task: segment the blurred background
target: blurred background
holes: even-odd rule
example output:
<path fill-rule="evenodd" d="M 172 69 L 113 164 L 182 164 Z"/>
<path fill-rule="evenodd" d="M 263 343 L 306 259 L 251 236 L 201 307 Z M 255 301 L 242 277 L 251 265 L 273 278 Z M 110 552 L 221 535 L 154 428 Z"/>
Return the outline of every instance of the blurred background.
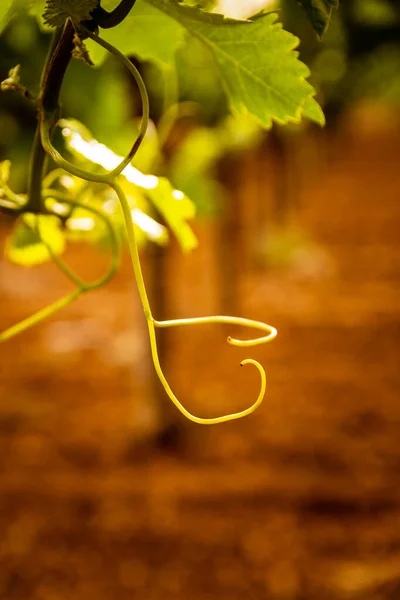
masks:
<path fill-rule="evenodd" d="M 168 247 L 142 242 L 142 257 L 155 315 L 159 319 L 219 314 L 235 314 L 268 322 L 280 332 L 271 344 L 246 351 L 226 345 L 226 334 L 239 333 L 219 326 L 164 331 L 160 341 L 161 358 L 173 390 L 188 409 L 201 416 L 214 416 L 248 407 L 258 394 L 258 372 L 237 367 L 247 355 L 258 359 L 267 370 L 267 397 L 259 410 L 246 419 L 208 428 L 188 422 L 172 406 L 153 374 L 144 322 L 127 253 L 117 277 L 105 288 L 86 296 L 51 319 L 0 346 L 0 598 L 7 600 L 76 600 L 145 599 L 398 600 L 400 596 L 400 558 L 399 251 L 400 15 L 397 3 L 386 0 L 343 0 L 321 45 L 300 8 L 288 0 L 280 8 L 285 27 L 301 38 L 300 55 L 309 67 L 328 121 L 324 130 L 310 124 L 262 131 L 255 124 L 230 117 L 217 75 L 195 42 L 186 45 L 177 55 L 180 111 L 170 128 L 159 70 L 149 63 L 138 64 L 150 90 L 153 123 L 165 134 L 151 163 L 196 203 L 196 217 L 191 223 L 200 245 L 187 255 L 171 237 Z M 140 112 L 137 94 L 125 72 L 109 59 L 97 70 L 75 60 L 62 92 L 63 114 L 81 120 L 99 140 L 123 153 Z M 1 331 L 68 292 L 70 286 L 51 263 L 26 269 L 1 257 L 0 262 L 0 327 Z M 12 185 L 16 191 L 26 191 L 27 166 L 35 125 L 35 108 L 17 95 L 0 94 L 0 160 L 12 160 Z M 30 16 L 13 20 L 0 40 L 0 79 L 5 79 L 10 68 L 21 63 L 23 84 L 36 92 L 50 36 Z M 104 249 L 77 241 L 66 252 L 68 262 L 93 278 L 104 268 Z M 254 13 L 267 3 L 225 0 L 218 7 L 226 13 L 241 17 Z M 0 214 L 0 244 L 3 252 L 15 220 Z"/>

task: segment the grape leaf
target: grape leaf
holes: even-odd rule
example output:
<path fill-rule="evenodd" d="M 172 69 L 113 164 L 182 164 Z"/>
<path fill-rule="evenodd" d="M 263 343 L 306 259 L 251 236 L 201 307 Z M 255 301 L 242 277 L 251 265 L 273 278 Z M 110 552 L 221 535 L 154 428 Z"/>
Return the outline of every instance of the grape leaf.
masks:
<path fill-rule="evenodd" d="M 62 254 L 65 248 L 65 238 L 60 227 L 60 222 L 57 217 L 49 215 L 40 215 L 39 217 L 31 213 L 26 213 L 20 218 L 6 244 L 5 255 L 10 261 L 26 267 L 44 263 L 52 258 L 46 245 L 50 246 L 53 252 L 58 255 Z M 36 229 L 37 218 L 40 228 L 40 237 Z"/>
<path fill-rule="evenodd" d="M 298 44 L 298 38 L 282 30 L 275 14 L 261 14 L 254 21 L 239 21 L 182 4 L 174 0 L 137 0 L 130 14 L 117 29 L 101 32 L 102 36 L 126 54 L 132 54 L 143 60 L 149 60 L 163 67 L 173 67 L 176 50 L 182 45 L 187 34 L 195 36 L 211 51 L 218 66 L 224 86 L 233 109 L 242 114 L 250 113 L 264 127 L 270 128 L 273 119 L 280 123 L 299 122 L 303 115 L 323 125 L 324 119 L 322 111 L 313 98 L 314 90 L 306 80 L 309 74 L 308 68 L 298 60 L 298 54 L 294 50 Z M 89 48 L 92 60 L 96 63 L 104 60 L 104 51 L 95 48 L 95 43 L 89 43 Z"/>
<path fill-rule="evenodd" d="M 261 13 L 252 21 L 238 21 L 180 4 L 175 0 L 144 0 L 178 21 L 191 35 L 195 36 L 207 46 L 212 53 L 219 68 L 221 77 L 232 108 L 240 114 L 250 113 L 264 127 L 269 128 L 273 121 L 283 124 L 290 122 L 298 123 L 301 119 L 304 107 L 305 115 L 322 125 L 324 121 L 322 112 L 313 98 L 315 92 L 312 86 L 305 80 L 309 75 L 309 70 L 298 58 L 298 53 L 294 51 L 299 42 L 298 38 L 282 29 L 282 25 L 276 22 L 277 18 L 276 13 Z"/>
<path fill-rule="evenodd" d="M 339 5 L 339 0 L 298 0 L 305 10 L 313 27 L 321 38 L 329 26 L 334 8 L 335 10 Z"/>

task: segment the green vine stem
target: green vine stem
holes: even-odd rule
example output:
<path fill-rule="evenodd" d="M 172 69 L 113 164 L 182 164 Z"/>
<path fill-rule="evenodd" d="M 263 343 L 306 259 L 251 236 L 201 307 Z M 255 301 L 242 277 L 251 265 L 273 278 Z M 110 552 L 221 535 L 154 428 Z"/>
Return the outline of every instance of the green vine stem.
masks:
<path fill-rule="evenodd" d="M 42 199 L 41 195 L 42 179 L 45 171 L 48 156 L 41 142 L 40 125 L 40 115 L 45 111 L 53 128 L 59 114 L 59 95 L 64 76 L 72 57 L 74 29 L 72 22 L 68 20 L 65 25 L 56 29 L 51 42 L 41 77 L 41 86 L 42 92 L 39 99 L 38 114 L 38 122 L 32 149 L 28 183 L 28 197 L 26 211 L 37 213 L 42 212 Z"/>

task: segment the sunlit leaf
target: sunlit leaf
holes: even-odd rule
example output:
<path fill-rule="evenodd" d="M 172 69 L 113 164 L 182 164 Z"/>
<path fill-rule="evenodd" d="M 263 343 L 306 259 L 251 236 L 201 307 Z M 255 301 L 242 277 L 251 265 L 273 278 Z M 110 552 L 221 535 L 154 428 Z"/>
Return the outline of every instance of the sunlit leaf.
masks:
<path fill-rule="evenodd" d="M 320 125 L 325 125 L 325 116 L 319 104 L 315 101 L 313 97 L 309 97 L 305 102 L 303 106 L 303 116 L 316 123 Z"/>
<path fill-rule="evenodd" d="M 152 189 L 146 191 L 154 206 L 163 218 L 174 234 L 184 252 L 189 252 L 195 248 L 198 244 L 197 239 L 191 227 L 186 221 L 195 217 L 195 204 L 182 192 L 174 189 L 166 178 L 160 177 L 158 180 L 158 185 Z"/>
<path fill-rule="evenodd" d="M 195 213 L 195 208 L 191 200 L 180 191 L 175 189 L 166 178 L 145 174 L 129 164 L 120 176 L 139 190 L 149 199 L 157 211 L 163 218 L 175 235 L 183 250 L 187 252 L 193 249 L 198 243 L 192 230 L 186 221 L 194 217 Z M 111 149 L 95 140 L 87 129 L 75 120 L 61 120 L 63 135 L 69 150 L 82 159 L 83 158 L 108 170 L 115 168 L 121 160 Z M 147 235 L 151 240 L 151 231 L 146 231 Z M 141 218 L 142 225 L 145 222 Z"/>
<path fill-rule="evenodd" d="M 6 244 L 5 254 L 8 259 L 13 262 L 27 267 L 44 263 L 52 258 L 46 245 L 47 243 L 51 248 L 53 253 L 58 255 L 62 254 L 65 248 L 65 239 L 60 227 L 60 222 L 57 217 L 48 215 L 42 215 L 38 216 L 31 213 L 26 213 L 20 218 Z M 40 236 L 36 228 L 37 224 L 38 225 L 40 229 Z"/>

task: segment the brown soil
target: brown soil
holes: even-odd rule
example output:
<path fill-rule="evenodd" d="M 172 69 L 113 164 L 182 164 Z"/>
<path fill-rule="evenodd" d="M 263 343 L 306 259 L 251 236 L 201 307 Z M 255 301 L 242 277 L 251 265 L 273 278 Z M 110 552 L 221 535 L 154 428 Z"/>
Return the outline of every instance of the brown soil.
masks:
<path fill-rule="evenodd" d="M 344 134 L 332 145 L 324 171 L 313 169 L 298 194 L 302 225 L 315 242 L 312 248 L 300 248 L 287 268 L 263 269 L 236 264 L 240 274 L 239 313 L 277 325 L 280 337 L 268 346 L 249 350 L 267 367 L 268 395 L 260 409 L 248 419 L 209 428 L 189 424 L 173 411 L 152 380 L 144 328 L 127 259 L 117 279 L 107 288 L 83 299 L 52 320 L 1 346 L 0 375 L 0 598 L 7 600 L 206 600 L 398 600 L 400 596 L 400 420 L 398 357 L 399 327 L 400 173 L 395 136 L 371 137 L 369 132 L 360 141 Z M 236 368 L 247 353 L 226 346 L 224 329 L 209 327 L 167 333 L 166 369 L 173 387 L 186 406 L 198 414 L 213 416 L 248 405 L 257 394 L 257 371 Z M 218 313 L 217 223 L 197 223 L 201 249 L 188 258 L 171 248 L 166 267 L 169 276 L 168 309 L 169 317 Z M 51 265 L 25 271 L 4 262 L 0 264 L 0 325 L 2 329 L 61 295 L 69 287 Z M 77 248 L 70 253 L 70 261 L 93 275 L 104 259 Z M 251 248 L 258 211 L 249 208 L 243 235 Z M 260 157 L 257 168 L 259 175 L 265 164 Z"/>

